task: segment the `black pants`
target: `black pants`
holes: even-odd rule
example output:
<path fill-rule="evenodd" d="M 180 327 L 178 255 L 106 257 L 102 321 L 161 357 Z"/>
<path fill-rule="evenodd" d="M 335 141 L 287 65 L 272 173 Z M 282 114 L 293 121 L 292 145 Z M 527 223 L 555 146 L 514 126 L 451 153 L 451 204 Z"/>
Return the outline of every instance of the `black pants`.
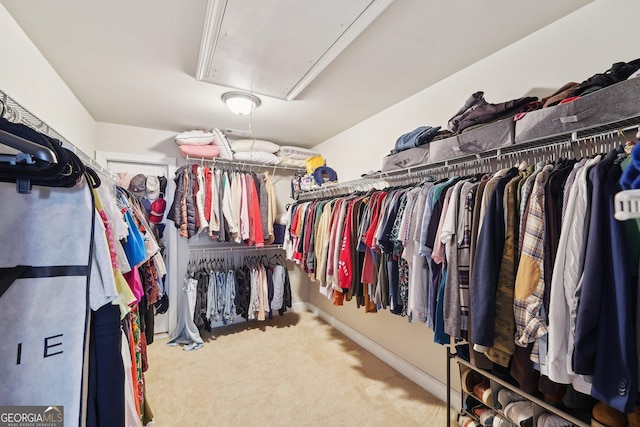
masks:
<path fill-rule="evenodd" d="M 91 313 L 91 325 L 89 363 L 89 380 L 87 426 L 92 427 L 125 427 L 125 382 L 124 367 L 121 352 L 122 341 L 121 336 L 120 313 L 119 306 L 108 304 Z"/>

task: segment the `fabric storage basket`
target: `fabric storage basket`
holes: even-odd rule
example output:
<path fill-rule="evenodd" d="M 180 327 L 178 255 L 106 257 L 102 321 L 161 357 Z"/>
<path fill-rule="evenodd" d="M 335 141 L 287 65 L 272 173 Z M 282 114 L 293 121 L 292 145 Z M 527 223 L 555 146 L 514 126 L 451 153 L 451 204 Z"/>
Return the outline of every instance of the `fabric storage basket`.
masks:
<path fill-rule="evenodd" d="M 468 154 L 473 154 L 514 144 L 515 124 L 512 116 L 508 118 L 467 130 L 457 135 L 459 155 L 464 156 Z"/>
<path fill-rule="evenodd" d="M 568 103 L 530 112 L 517 122 L 515 128 L 515 142 L 519 143 L 535 139 L 553 136 L 582 129 L 615 122 L 640 115 L 640 78 L 634 78 L 604 88 Z"/>
<path fill-rule="evenodd" d="M 431 143 L 429 143 L 410 149 L 399 152 L 400 153 L 391 154 L 383 158 L 382 172 L 387 172 L 389 171 L 427 164 L 429 161 L 429 154 Z"/>
<path fill-rule="evenodd" d="M 458 136 L 453 136 L 448 138 L 434 141 L 430 143 L 429 163 L 438 163 L 457 158 L 463 155 L 459 147 Z"/>

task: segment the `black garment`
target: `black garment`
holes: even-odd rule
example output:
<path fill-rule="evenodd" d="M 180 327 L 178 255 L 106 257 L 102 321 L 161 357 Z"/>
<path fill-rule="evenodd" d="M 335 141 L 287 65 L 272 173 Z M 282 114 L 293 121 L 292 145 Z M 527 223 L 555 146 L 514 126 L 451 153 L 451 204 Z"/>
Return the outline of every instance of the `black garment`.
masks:
<path fill-rule="evenodd" d="M 89 367 L 88 390 L 87 427 L 116 427 L 125 425 L 125 385 L 124 366 L 121 353 L 122 337 L 120 319 L 120 311 L 118 305 L 106 304 L 98 310 L 91 312 L 91 327 L 89 349 Z"/>
<path fill-rule="evenodd" d="M 194 278 L 197 280 L 196 297 L 196 301 L 194 313 L 194 324 L 200 329 L 204 329 L 211 332 L 211 322 L 206 318 L 207 304 L 207 296 L 209 280 L 209 275 L 202 271 L 196 273 Z"/>
<path fill-rule="evenodd" d="M 187 222 L 187 230 L 189 234 L 189 238 L 197 234 L 197 232 L 200 228 L 200 217 L 197 211 L 197 194 L 199 191 L 199 182 L 197 176 L 197 172 L 200 167 L 194 163 L 189 171 L 189 189 L 188 193 L 189 197 L 187 200 L 187 209 L 189 217 L 192 214 L 189 212 L 190 206 L 193 210 L 193 222 Z"/>
<path fill-rule="evenodd" d="M 583 96 L 587 94 L 625 80 L 640 68 L 640 58 L 630 62 L 631 63 L 618 62 L 613 64 L 611 68 L 603 73 L 599 73 L 594 75 L 583 82 L 580 85 L 570 96 Z"/>
<path fill-rule="evenodd" d="M 364 252 L 360 252 L 358 249 L 359 243 L 359 231 L 363 213 L 365 209 L 366 205 L 363 198 L 359 198 L 354 203 L 352 210 L 352 247 L 350 251 L 352 268 L 351 283 L 350 287 L 347 293 L 346 299 L 349 300 L 355 295 L 362 293 L 361 279 L 362 269 L 364 258 Z"/>
<path fill-rule="evenodd" d="M 170 208 L 167 214 L 167 219 L 173 221 L 176 228 L 180 228 L 180 224 L 182 223 L 181 201 L 185 194 L 184 177 L 185 172 L 186 174 L 186 165 L 177 169 L 175 176 L 174 181 L 176 185 L 176 189 L 174 193 L 174 199 Z"/>
<path fill-rule="evenodd" d="M 240 267 L 236 270 L 236 294 L 235 298 L 236 314 L 242 317 L 246 320 L 248 320 L 248 313 L 250 302 L 251 284 L 249 267 L 247 265 Z"/>
<path fill-rule="evenodd" d="M 269 266 L 265 266 L 265 272 L 267 284 L 268 306 L 269 310 L 268 311 L 268 318 L 271 319 L 273 318 L 273 314 L 271 309 L 271 305 L 274 295 L 275 289 L 274 291 L 273 274 L 273 268 Z"/>
<path fill-rule="evenodd" d="M 573 169 L 576 160 L 567 161 L 559 163 L 550 174 L 545 185 L 544 228 L 544 257 L 543 261 L 544 269 L 544 279 L 545 285 L 543 299 L 543 305 L 548 316 L 549 311 L 549 303 L 552 277 L 562 224 L 562 210 L 564 190 L 564 185 L 568 176 Z"/>
<path fill-rule="evenodd" d="M 290 280 L 287 267 L 284 270 L 285 276 L 284 287 L 283 306 L 279 310 L 279 314 L 283 316 L 287 309 L 292 307 L 292 294 Z"/>
<path fill-rule="evenodd" d="M 139 304 L 140 329 L 145 335 L 147 345 L 153 344 L 154 339 L 154 328 L 155 305 L 147 305 L 147 299 L 146 295 L 143 295 Z"/>

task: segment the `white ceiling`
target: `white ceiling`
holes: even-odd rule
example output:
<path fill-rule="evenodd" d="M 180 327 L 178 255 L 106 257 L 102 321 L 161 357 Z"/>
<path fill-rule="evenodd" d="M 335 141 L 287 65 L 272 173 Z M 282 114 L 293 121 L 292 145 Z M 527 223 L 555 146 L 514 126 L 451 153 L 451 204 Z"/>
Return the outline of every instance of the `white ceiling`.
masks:
<path fill-rule="evenodd" d="M 261 95 L 262 104 L 250 117 L 237 117 L 226 108 L 219 98 L 228 88 L 195 79 L 208 0 L 114 0 L 102 1 L 70 0 L 42 1 L 0 0 L 93 117 L 97 121 L 179 132 L 190 129 L 229 128 L 248 131 L 250 121 L 255 137 L 290 145 L 313 146 L 496 51 L 516 41 L 587 4 L 593 0 L 538 0 L 534 2 L 506 0 L 395 0 L 332 62 L 292 101 Z M 319 19 L 315 0 L 296 0 L 295 4 L 308 3 L 309 9 L 297 7 L 295 13 L 303 13 L 307 10 Z M 257 1 L 263 7 L 271 0 L 228 0 L 229 3 Z M 275 48 L 285 52 L 294 52 L 279 40 Z M 268 33 L 234 32 L 239 36 L 246 34 L 268 37 Z M 294 13 L 281 9 L 278 14 Z"/>

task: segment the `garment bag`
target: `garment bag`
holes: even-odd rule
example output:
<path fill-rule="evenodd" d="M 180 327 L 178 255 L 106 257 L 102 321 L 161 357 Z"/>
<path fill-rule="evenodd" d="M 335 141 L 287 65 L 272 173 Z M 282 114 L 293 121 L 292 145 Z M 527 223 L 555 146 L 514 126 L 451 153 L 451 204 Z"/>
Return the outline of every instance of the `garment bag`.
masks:
<path fill-rule="evenodd" d="M 51 186 L 37 185 L 39 172 L 29 171 L 26 185 L 15 185 L 21 178 L 18 172 L 14 178 L 3 172 L 11 170 L 11 163 L 0 159 L 3 163 L 0 181 L 0 228 L 2 235 L 0 242 L 0 328 L 3 333 L 3 343 L 0 347 L 0 405 L 53 406 L 64 416 L 65 425 L 84 425 L 85 413 L 83 393 L 86 389 L 86 371 L 85 356 L 88 343 L 89 283 L 93 236 L 94 206 L 90 187 L 84 179 L 62 189 L 60 183 L 52 179 Z M 67 174 L 78 171 L 68 164 Z"/>

